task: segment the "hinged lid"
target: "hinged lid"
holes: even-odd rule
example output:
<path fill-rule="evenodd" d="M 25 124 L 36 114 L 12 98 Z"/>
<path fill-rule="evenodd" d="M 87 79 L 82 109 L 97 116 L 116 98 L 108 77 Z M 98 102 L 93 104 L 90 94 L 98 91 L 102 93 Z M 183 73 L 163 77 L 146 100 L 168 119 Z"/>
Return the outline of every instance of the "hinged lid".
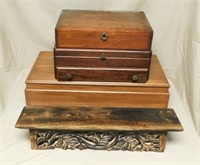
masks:
<path fill-rule="evenodd" d="M 146 50 L 151 50 L 151 44 L 153 35 L 153 31 L 144 13 L 145 12 L 121 12 L 99 11 L 93 11 L 71 10 L 63 10 L 58 21 L 56 28 L 56 47 L 61 48 L 95 48 L 118 49 Z"/>

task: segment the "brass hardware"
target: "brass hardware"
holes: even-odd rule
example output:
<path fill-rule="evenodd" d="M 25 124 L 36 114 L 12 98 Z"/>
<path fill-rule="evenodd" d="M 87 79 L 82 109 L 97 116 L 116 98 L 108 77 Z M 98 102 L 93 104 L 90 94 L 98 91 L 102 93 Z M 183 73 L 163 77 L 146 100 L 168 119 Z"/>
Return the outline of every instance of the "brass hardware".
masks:
<path fill-rule="evenodd" d="M 133 75 L 132 78 L 133 82 L 137 82 L 138 80 L 138 76 L 137 75 Z"/>
<path fill-rule="evenodd" d="M 102 32 L 101 37 L 102 40 L 105 41 L 108 39 L 108 34 L 106 32 Z"/>
<path fill-rule="evenodd" d="M 73 77 L 69 72 L 66 76 L 66 78 L 68 81 L 72 80 Z"/>
<path fill-rule="evenodd" d="M 103 52 L 100 57 L 100 58 L 102 61 L 106 60 L 106 56 Z"/>

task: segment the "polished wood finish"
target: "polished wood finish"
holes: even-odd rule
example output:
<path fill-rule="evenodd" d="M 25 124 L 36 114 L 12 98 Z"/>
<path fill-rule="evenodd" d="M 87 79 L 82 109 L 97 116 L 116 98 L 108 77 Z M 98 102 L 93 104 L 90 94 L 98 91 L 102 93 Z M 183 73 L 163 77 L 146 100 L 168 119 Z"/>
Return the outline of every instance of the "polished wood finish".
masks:
<path fill-rule="evenodd" d="M 83 107 L 69 106 L 67 107 L 24 107 L 24 108 L 16 124 L 16 128 L 34 129 L 57 130 L 80 131 L 152 131 L 156 131 L 160 132 L 165 131 L 182 131 L 183 128 L 175 113 L 173 109 L 167 109 L 145 108 L 127 108 L 105 107 Z"/>
<path fill-rule="evenodd" d="M 149 70 L 147 69 L 140 69 L 120 68 L 93 68 L 87 67 L 89 68 L 77 67 L 56 67 L 56 76 L 58 81 L 67 81 L 68 79 L 67 75 L 70 75 L 70 77 L 69 81 L 88 81 L 107 82 L 133 82 L 142 83 L 147 81 L 148 80 L 148 76 Z M 136 76 L 136 80 L 133 80 L 132 76 Z"/>
<path fill-rule="evenodd" d="M 115 82 L 113 81 L 120 82 L 131 82 L 144 83 L 148 80 L 150 64 L 151 55 L 151 51 L 144 51 L 144 53 L 141 51 L 116 51 L 116 50 L 112 52 L 104 50 L 105 51 L 101 51 L 94 49 L 87 50 L 81 49 L 82 50 L 71 49 L 73 50 L 67 49 L 68 50 L 62 49 L 62 50 L 55 48 L 54 51 L 55 76 L 58 81 L 67 81 L 68 79 L 66 75 L 71 75 L 70 81 L 86 81 Z M 136 76 L 136 81 L 133 81 L 131 77 Z"/>
<path fill-rule="evenodd" d="M 99 57 L 103 54 L 110 58 L 112 57 L 119 58 L 143 58 L 147 59 L 151 58 L 152 53 L 153 52 L 149 50 L 147 51 L 126 50 L 122 50 L 112 49 L 113 50 L 105 49 L 78 49 L 60 48 L 56 48 L 55 46 L 54 51 L 54 55 L 57 56 L 75 56 L 88 57 Z"/>
<path fill-rule="evenodd" d="M 150 73 L 148 83 L 135 83 L 113 82 L 103 82 L 69 81 L 56 81 L 54 74 L 54 69 L 53 52 L 41 52 L 38 57 L 26 81 L 26 88 L 25 92 L 26 96 L 26 104 L 29 106 L 71 106 L 75 105 L 80 106 L 95 106 L 118 107 L 139 107 L 166 108 L 168 104 L 169 94 L 168 90 L 169 88 L 169 84 L 162 69 L 158 60 L 156 56 L 152 56 Z"/>
<path fill-rule="evenodd" d="M 63 10 L 56 26 L 56 45 L 54 49 L 54 54 L 55 76 L 58 81 L 86 81 L 109 82 L 127 82 L 144 83 L 148 80 L 151 55 L 151 45 L 153 33 L 152 29 L 144 13 L 142 12 L 125 12 L 91 11 Z"/>
<path fill-rule="evenodd" d="M 92 57 L 74 56 L 56 56 L 55 59 L 55 65 L 57 68 L 60 67 L 80 67 L 80 68 L 84 67 L 89 68 L 122 68 L 121 70 L 123 70 L 123 68 L 130 68 L 134 69 L 143 68 L 143 69 L 146 68 L 148 69 L 150 64 L 150 59 L 144 58 L 129 58 L 113 57 L 109 57 L 105 54 L 104 56 L 104 54 L 97 57 Z"/>
<path fill-rule="evenodd" d="M 127 83 L 109 82 L 77 82 L 79 81 L 71 82 L 59 82 L 55 79 L 54 72 L 54 59 L 53 52 L 51 51 L 41 51 L 38 56 L 27 78 L 26 83 L 27 84 L 49 84 L 78 85 L 89 85 L 102 86 L 100 85 L 107 86 L 118 86 L 118 87 L 122 86 L 141 87 L 148 87 L 169 88 L 169 84 L 161 66 L 156 55 L 152 56 L 150 73 L 148 82 L 146 83 L 135 84 L 131 83 Z"/>
<path fill-rule="evenodd" d="M 126 49 L 137 50 L 151 50 L 151 46 L 153 34 L 153 31 L 144 13 L 142 12 L 126 12 L 94 11 L 71 10 L 63 10 L 60 16 L 55 29 L 56 37 L 56 48 L 84 48 L 107 49 L 121 49 L 128 50 Z"/>
<path fill-rule="evenodd" d="M 49 89 L 51 90 L 45 89 L 40 90 L 38 89 L 26 89 L 26 104 L 32 106 L 62 106 L 75 105 L 80 106 L 84 105 L 89 106 L 107 106 L 112 107 L 110 106 L 120 107 L 118 106 L 125 107 L 127 106 L 132 107 L 150 107 L 163 108 L 167 107 L 169 98 L 169 94 L 167 93 L 159 93 L 151 92 L 153 93 L 141 92 L 124 92 L 102 91 L 102 92 L 78 90 L 61 90 Z"/>

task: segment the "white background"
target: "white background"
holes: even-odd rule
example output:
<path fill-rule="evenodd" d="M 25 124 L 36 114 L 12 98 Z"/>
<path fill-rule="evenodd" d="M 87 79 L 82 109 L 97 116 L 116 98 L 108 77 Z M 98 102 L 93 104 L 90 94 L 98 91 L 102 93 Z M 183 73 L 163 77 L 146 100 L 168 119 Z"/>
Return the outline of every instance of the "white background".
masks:
<path fill-rule="evenodd" d="M 0 48 L 0 134 L 0 161 L 1 165 L 8 164 L 80 164 L 99 164 L 103 163 L 114 164 L 178 164 L 200 164 L 200 159 L 199 137 L 197 132 L 199 132 L 200 100 L 200 19 L 199 15 L 200 9 L 200 1 L 196 0 L 110 0 L 11 0 L 0 0 L 0 31 L 1 29 L 0 38 L 1 43 Z M 113 152 L 101 151 L 65 151 L 61 150 L 45 151 L 37 151 L 31 150 L 27 130 L 14 129 L 15 124 L 22 109 L 25 104 L 24 92 L 25 86 L 25 80 L 39 52 L 46 50 L 52 50 L 55 43 L 54 29 L 58 18 L 62 9 L 113 10 L 143 11 L 145 12 L 154 31 L 152 50 L 158 57 L 171 86 L 169 107 L 174 108 L 184 128 L 184 132 L 175 133 L 169 133 L 166 149 L 164 153 Z"/>

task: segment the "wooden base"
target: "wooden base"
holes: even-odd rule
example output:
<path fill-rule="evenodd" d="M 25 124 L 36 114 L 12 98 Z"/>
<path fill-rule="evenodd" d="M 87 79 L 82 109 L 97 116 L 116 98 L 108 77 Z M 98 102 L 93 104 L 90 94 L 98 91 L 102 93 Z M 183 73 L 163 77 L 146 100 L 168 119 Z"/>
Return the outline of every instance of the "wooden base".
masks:
<path fill-rule="evenodd" d="M 49 131 L 50 130 L 30 130 L 31 148 L 40 150 L 60 148 L 65 150 L 70 149 L 72 150 L 77 149 L 82 150 L 86 149 L 99 150 L 106 150 L 110 151 L 112 150 L 145 151 L 163 152 L 166 144 L 167 132 L 73 132 L 53 130 Z"/>
<path fill-rule="evenodd" d="M 152 56 L 150 72 L 149 79 L 146 83 L 133 83 L 111 82 L 82 82 L 80 81 L 60 82 L 55 79 L 54 68 L 53 52 L 41 52 L 38 57 L 26 81 L 26 88 L 25 92 L 26 98 L 26 102 L 27 106 L 81 106 L 122 107 L 129 107 L 162 108 L 167 108 L 169 97 L 169 84 L 167 80 L 159 62 L 156 56 Z"/>
<path fill-rule="evenodd" d="M 17 129 L 18 128 L 30 129 L 31 149 L 52 149 L 56 148 L 69 149 L 75 149 L 114 150 L 144 151 L 154 151 L 159 152 L 164 150 L 168 131 L 182 131 L 183 129 L 175 113 L 172 109 L 138 108 L 125 108 L 95 107 L 25 107 L 22 112 L 16 124 Z"/>

